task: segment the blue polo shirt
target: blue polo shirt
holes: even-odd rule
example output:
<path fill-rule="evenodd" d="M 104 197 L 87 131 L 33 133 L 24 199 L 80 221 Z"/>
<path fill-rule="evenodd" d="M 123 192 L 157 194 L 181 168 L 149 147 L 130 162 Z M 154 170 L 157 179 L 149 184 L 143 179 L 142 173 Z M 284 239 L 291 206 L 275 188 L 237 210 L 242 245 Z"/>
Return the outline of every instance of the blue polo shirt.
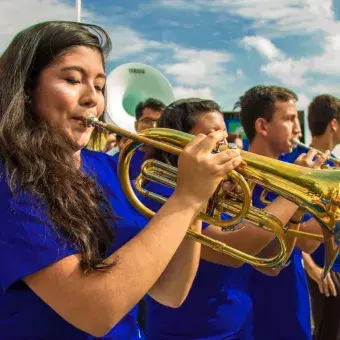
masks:
<path fill-rule="evenodd" d="M 251 270 L 248 265 L 238 269 L 212 263 L 201 259 L 199 263 L 198 271 L 188 296 L 181 307 L 175 309 L 163 306 L 147 295 L 147 312 L 146 335 L 148 340 L 165 340 L 169 339 L 184 340 L 216 340 L 229 339 L 248 340 L 252 339 L 252 313 L 251 308 L 252 304 L 248 292 L 248 283 Z M 150 181 L 145 188 L 168 198 L 172 194 L 173 190 Z M 156 212 L 162 205 L 150 199 L 144 197 L 143 203 Z"/>
<path fill-rule="evenodd" d="M 135 179 L 139 174 L 141 170 L 142 165 L 144 161 L 145 156 L 145 152 L 141 150 L 138 149 L 133 153 L 132 158 L 130 164 L 129 172 L 130 178 L 131 181 Z M 116 153 L 112 156 L 115 160 L 115 161 L 118 165 L 118 161 L 120 153 L 119 151 L 118 153 Z"/>
<path fill-rule="evenodd" d="M 36 340 L 40 339 L 59 340 L 74 340 L 93 339 L 93 337 L 74 327 L 63 319 L 31 290 L 21 280 L 28 275 L 38 271 L 72 254 L 80 253 L 76 247 L 53 229 L 51 222 L 48 217 L 43 203 L 26 191 L 21 192 L 15 198 L 10 191 L 5 178 L 4 166 L 0 164 L 0 195 L 1 199 L 0 210 L 1 221 L 0 228 L 0 256 L 3 260 L 0 271 L 0 339 L 13 340 Z M 146 224 L 147 220 L 136 212 L 126 199 L 120 188 L 116 173 L 115 161 L 109 156 L 105 154 L 88 150 L 83 150 L 81 155 L 85 172 L 96 179 L 117 215 L 122 218 L 116 221 L 118 235 L 107 255 L 115 251 L 136 235 Z M 103 339 L 143 339 L 137 324 L 137 309 L 135 306 Z"/>
<path fill-rule="evenodd" d="M 305 272 L 303 267 L 301 250 L 294 248 L 287 267 L 281 270 L 278 276 L 274 277 L 268 276 L 254 270 L 251 276 L 249 288 L 251 297 L 253 302 L 253 316 L 254 320 L 253 333 L 255 340 L 307 340 L 312 339 L 311 332 L 309 295 Z M 280 161 L 293 162 L 299 154 L 305 152 L 302 148 L 297 148 L 290 154 L 280 157 Z M 258 185 L 254 190 L 253 199 L 253 205 L 259 208 L 264 207 L 260 200 L 261 189 Z M 266 198 L 272 202 L 276 197 L 275 194 L 269 193 Z"/>
<path fill-rule="evenodd" d="M 302 255 L 301 250 L 294 248 L 287 267 L 281 270 L 278 276 L 274 277 L 268 276 L 253 269 L 249 285 L 249 290 L 253 305 L 253 335 L 255 340 L 302 340 L 311 339 L 310 309 L 308 288 L 305 274 L 302 263 Z M 253 197 L 253 205 L 259 208 L 263 207 L 259 199 L 262 189 L 259 187 L 255 187 Z M 272 201 L 277 197 L 271 193 L 266 198 Z"/>

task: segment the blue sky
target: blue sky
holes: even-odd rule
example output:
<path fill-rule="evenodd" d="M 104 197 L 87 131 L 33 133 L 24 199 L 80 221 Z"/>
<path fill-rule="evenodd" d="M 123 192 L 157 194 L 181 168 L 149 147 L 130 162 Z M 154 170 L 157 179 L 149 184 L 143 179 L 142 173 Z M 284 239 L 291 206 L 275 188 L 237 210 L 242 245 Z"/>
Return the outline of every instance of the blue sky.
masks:
<path fill-rule="evenodd" d="M 195 96 L 213 98 L 226 110 L 230 110 L 239 96 L 251 86 L 259 84 L 276 84 L 286 86 L 297 92 L 300 98 L 299 107 L 305 109 L 310 99 L 321 92 L 340 96 L 340 68 L 337 60 L 340 53 L 340 0 L 150 0 L 82 0 L 83 21 L 99 24 L 107 29 L 113 41 L 113 52 L 108 63 L 108 72 L 123 63 L 134 61 L 142 62 L 154 67 L 163 73 L 171 83 L 177 98 Z M 75 8 L 75 0 L 0 0 L 0 50 L 3 50 L 13 34 L 19 30 L 35 22 L 54 19 L 72 20 L 76 19 Z"/>

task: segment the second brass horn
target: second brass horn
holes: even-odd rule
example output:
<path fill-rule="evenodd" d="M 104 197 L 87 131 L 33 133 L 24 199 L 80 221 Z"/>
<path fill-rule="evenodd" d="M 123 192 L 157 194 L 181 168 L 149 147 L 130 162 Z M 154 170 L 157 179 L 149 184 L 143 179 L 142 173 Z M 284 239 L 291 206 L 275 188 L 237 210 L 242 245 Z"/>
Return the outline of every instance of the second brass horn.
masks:
<path fill-rule="evenodd" d="M 122 189 L 126 196 L 133 206 L 145 216 L 151 218 L 155 213 L 142 204 L 132 187 L 129 175 L 129 167 L 132 156 L 135 150 L 142 145 L 148 145 L 176 155 L 179 155 L 184 147 L 194 136 L 179 131 L 168 129 L 149 129 L 137 134 L 123 129 L 117 126 L 101 122 L 96 118 L 91 116 L 84 120 L 85 125 L 91 125 L 117 134 L 126 137 L 133 141 L 125 145 L 120 154 L 118 165 L 118 173 Z M 253 215 L 257 222 L 265 223 L 267 228 L 275 233 L 280 244 L 280 250 L 275 256 L 267 258 L 261 258 L 251 255 L 201 234 L 200 235 L 188 229 L 187 236 L 200 243 L 217 251 L 231 256 L 239 260 L 255 266 L 264 267 L 278 267 L 282 265 L 286 262 L 292 246 L 286 235 L 280 220 L 274 216 L 268 213 L 262 212 L 261 217 Z M 218 200 L 215 212 L 212 216 L 205 212 L 201 212 L 198 218 L 210 224 L 216 225 L 226 229 L 230 228 L 245 218 L 251 206 L 251 197 L 249 187 L 243 176 L 234 171 L 228 174 L 238 182 L 245 194 L 240 210 L 235 213 L 235 217 L 229 220 L 222 220 L 220 208 L 222 208 L 223 202 Z M 148 194 L 155 199 L 157 195 Z M 169 171 L 169 166 L 162 163 L 164 167 L 165 165 Z M 175 178 L 177 171 L 175 168 Z"/>
<path fill-rule="evenodd" d="M 231 174 L 238 182 L 244 191 L 244 201 L 242 207 L 236 214 L 236 219 L 223 225 L 224 221 L 219 218 L 201 215 L 200 218 L 211 224 L 227 227 L 245 218 L 264 224 L 269 223 L 265 226 L 275 232 L 281 246 L 281 252 L 276 256 L 269 259 L 258 258 L 241 252 L 215 240 L 196 234 L 189 230 L 188 236 L 216 250 L 227 254 L 248 263 L 258 266 L 269 266 L 273 267 L 282 264 L 287 260 L 288 252 L 290 245 L 282 225 L 278 219 L 261 211 L 254 212 L 254 208 L 249 213 L 250 191 L 245 178 L 292 201 L 313 215 L 322 224 L 326 252 L 324 274 L 328 272 L 339 251 L 339 233 L 340 205 L 339 192 L 340 172 L 335 170 L 313 170 L 251 153 L 242 151 L 242 157 L 247 162 L 247 166 L 241 166 Z M 134 206 L 146 216 L 151 217 L 154 213 L 141 203 L 131 187 L 128 168 L 132 156 L 135 150 L 144 143 L 171 153 L 178 155 L 187 143 L 194 137 L 185 133 L 168 129 L 150 129 L 138 134 L 129 132 L 116 126 L 99 122 L 95 118 L 88 117 L 87 123 L 121 135 L 133 140 L 121 152 L 118 170 L 123 191 Z M 218 204 L 218 208 L 223 208 L 224 202 L 220 200 Z M 227 146 L 221 146 L 222 150 Z M 156 164 L 151 167 L 157 168 Z"/>

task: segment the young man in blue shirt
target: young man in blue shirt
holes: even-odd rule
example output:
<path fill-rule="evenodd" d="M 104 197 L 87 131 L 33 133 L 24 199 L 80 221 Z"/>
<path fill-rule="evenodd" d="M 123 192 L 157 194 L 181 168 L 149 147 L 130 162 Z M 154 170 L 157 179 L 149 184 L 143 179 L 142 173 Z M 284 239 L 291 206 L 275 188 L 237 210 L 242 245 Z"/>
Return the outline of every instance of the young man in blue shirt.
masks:
<path fill-rule="evenodd" d="M 162 113 L 165 108 L 165 104 L 158 100 L 153 98 L 149 98 L 146 100 L 138 104 L 135 110 L 136 119 L 135 124 L 135 129 L 137 133 L 147 129 L 156 127 L 158 121 Z M 144 149 L 140 147 L 133 155 L 130 165 L 130 179 L 133 180 L 139 175 L 141 168 L 142 163 L 143 165 L 145 154 Z M 118 144 L 119 149 L 118 153 L 115 149 L 110 150 L 107 154 L 113 155 L 118 163 L 118 160 L 121 148 Z M 125 137 L 123 137 L 124 141 L 123 146 L 126 141 Z M 118 141 L 121 141 L 120 137 Z"/>
<path fill-rule="evenodd" d="M 308 289 L 305 275 L 302 264 L 301 249 L 311 253 L 319 246 L 317 242 L 298 239 L 290 259 L 290 263 L 282 270 L 278 276 L 274 277 L 264 275 L 260 272 L 253 270 L 249 287 L 253 305 L 253 316 L 254 320 L 253 335 L 255 340 L 304 340 L 311 339 L 310 310 L 308 296 Z M 240 108 L 240 116 L 243 127 L 250 144 L 249 151 L 258 154 L 277 159 L 285 160 L 282 155 L 292 152 L 294 144 L 292 139 L 299 138 L 301 132 L 296 105 L 297 98 L 296 94 L 285 88 L 274 86 L 255 86 L 246 92 L 235 106 Z M 301 224 L 301 229 L 306 228 L 320 232 L 320 225 L 312 218 L 305 225 Z M 261 189 L 256 187 L 253 198 L 253 204 L 260 208 L 264 208 L 260 199 Z M 266 199 L 273 200 L 276 195 L 269 195 Z M 289 221 L 297 224 L 301 221 Z"/>

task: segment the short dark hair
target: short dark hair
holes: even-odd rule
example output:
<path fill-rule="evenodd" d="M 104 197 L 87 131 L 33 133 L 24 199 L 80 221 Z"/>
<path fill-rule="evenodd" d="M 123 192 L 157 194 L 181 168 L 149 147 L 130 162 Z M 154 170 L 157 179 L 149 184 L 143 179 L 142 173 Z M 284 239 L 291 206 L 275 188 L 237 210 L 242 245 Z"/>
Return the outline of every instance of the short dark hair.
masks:
<path fill-rule="evenodd" d="M 340 100 L 333 96 L 327 94 L 323 94 L 314 98 L 310 104 L 308 108 L 308 120 L 309 128 L 311 132 L 312 136 L 320 136 L 325 132 L 328 125 L 331 120 L 335 118 L 338 120 L 340 119 Z"/>
<path fill-rule="evenodd" d="M 161 101 L 153 98 L 149 98 L 143 102 L 140 102 L 136 107 L 135 112 L 136 120 L 138 120 L 142 117 L 144 109 L 147 108 L 152 109 L 152 110 L 161 112 L 165 109 L 166 105 Z"/>
<path fill-rule="evenodd" d="M 280 101 L 298 100 L 298 96 L 292 91 L 286 88 L 277 86 L 268 86 L 260 85 L 251 88 L 247 91 L 245 93 L 234 106 L 234 110 L 238 108 L 240 109 L 240 119 L 246 135 L 251 143 L 255 136 L 255 123 L 257 119 L 262 117 L 268 121 L 271 120 L 273 115 L 275 102 Z"/>
<path fill-rule="evenodd" d="M 219 105 L 212 100 L 193 98 L 186 99 L 182 99 L 174 102 L 165 108 L 158 122 L 157 127 L 166 128 L 182 131 L 187 133 L 193 129 L 199 117 L 207 113 L 215 111 L 222 113 Z M 178 157 L 160 150 L 154 150 L 148 153 L 148 158 L 152 158 L 169 163 L 176 167 Z"/>

